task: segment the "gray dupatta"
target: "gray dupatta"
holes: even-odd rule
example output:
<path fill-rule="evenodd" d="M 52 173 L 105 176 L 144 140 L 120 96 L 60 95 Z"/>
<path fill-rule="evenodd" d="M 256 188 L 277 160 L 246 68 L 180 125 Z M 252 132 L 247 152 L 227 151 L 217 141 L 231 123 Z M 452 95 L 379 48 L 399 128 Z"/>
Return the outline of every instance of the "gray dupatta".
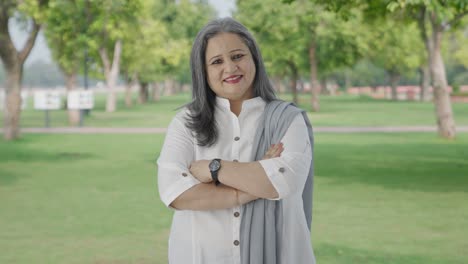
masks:
<path fill-rule="evenodd" d="M 282 241 L 283 213 L 281 200 L 274 200 L 258 199 L 243 206 L 243 211 L 240 230 L 241 264 L 287 264 L 281 262 L 280 250 Z M 265 106 L 264 112 L 260 118 L 259 123 L 253 144 L 253 156 L 255 160 L 261 160 L 271 144 L 279 143 L 288 129 L 291 123 L 298 114 L 302 114 L 308 129 L 311 146 L 313 152 L 313 137 L 311 125 L 305 112 L 292 104 L 284 101 L 277 100 L 269 103 Z M 302 195 L 305 215 L 310 232 L 312 217 L 313 166 L 312 160 L 311 165 Z"/>

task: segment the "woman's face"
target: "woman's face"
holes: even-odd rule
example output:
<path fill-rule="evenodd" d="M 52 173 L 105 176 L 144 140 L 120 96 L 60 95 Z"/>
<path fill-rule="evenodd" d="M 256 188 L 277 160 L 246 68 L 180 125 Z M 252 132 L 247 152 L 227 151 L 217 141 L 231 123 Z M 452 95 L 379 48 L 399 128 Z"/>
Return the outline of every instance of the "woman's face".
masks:
<path fill-rule="evenodd" d="M 255 65 L 249 49 L 237 34 L 229 33 L 221 33 L 208 40 L 205 55 L 206 68 L 208 83 L 213 92 L 218 96 L 234 101 L 245 100 L 253 97 L 253 83 L 256 72 Z"/>

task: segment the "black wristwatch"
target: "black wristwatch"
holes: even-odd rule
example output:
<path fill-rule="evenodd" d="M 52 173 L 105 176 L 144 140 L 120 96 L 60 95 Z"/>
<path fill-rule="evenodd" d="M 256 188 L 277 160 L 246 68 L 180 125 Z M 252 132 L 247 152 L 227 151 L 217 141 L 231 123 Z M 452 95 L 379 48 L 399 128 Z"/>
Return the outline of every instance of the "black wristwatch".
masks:
<path fill-rule="evenodd" d="M 213 181 L 217 187 L 220 183 L 218 179 L 218 173 L 221 167 L 221 159 L 213 159 L 209 164 L 209 170 L 210 170 Z"/>

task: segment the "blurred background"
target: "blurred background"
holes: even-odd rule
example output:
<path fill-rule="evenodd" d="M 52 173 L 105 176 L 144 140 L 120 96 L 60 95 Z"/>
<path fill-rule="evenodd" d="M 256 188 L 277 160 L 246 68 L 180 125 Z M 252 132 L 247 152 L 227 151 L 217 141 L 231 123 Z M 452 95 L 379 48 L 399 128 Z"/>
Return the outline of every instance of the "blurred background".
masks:
<path fill-rule="evenodd" d="M 165 130 L 178 108 L 191 100 L 190 49 L 195 35 L 211 18 L 231 16 L 243 23 L 257 39 L 271 80 L 280 98 L 294 102 L 307 111 L 315 130 L 315 179 L 312 239 L 318 263 L 392 263 L 411 264 L 468 263 L 468 231 L 468 101 L 468 0 L 331 0 L 240 0 L 234 1 L 208 0 L 0 0 L 0 107 L 3 138 L 0 142 L 0 263 L 167 263 L 167 245 L 172 213 L 158 198 L 156 161 L 165 136 Z"/>

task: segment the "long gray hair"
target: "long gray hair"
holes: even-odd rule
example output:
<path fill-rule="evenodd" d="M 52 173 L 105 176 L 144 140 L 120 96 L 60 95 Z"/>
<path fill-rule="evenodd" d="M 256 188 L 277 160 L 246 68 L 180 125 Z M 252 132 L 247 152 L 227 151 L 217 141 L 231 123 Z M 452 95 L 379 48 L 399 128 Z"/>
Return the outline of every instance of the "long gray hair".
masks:
<path fill-rule="evenodd" d="M 275 93 L 267 75 L 261 54 L 258 46 L 255 40 L 246 27 L 237 21 L 231 18 L 223 18 L 213 20 L 206 25 L 200 30 L 195 39 L 192 48 L 190 60 L 192 79 L 192 102 L 187 105 L 190 112 L 186 127 L 195 133 L 199 146 L 210 146 L 214 144 L 218 137 L 218 131 L 214 117 L 214 110 L 216 102 L 216 95 L 210 88 L 207 81 L 205 54 L 208 40 L 220 33 L 233 33 L 238 35 L 249 49 L 256 67 L 256 74 L 253 83 L 253 96 L 263 98 L 267 103 L 276 99 Z"/>

